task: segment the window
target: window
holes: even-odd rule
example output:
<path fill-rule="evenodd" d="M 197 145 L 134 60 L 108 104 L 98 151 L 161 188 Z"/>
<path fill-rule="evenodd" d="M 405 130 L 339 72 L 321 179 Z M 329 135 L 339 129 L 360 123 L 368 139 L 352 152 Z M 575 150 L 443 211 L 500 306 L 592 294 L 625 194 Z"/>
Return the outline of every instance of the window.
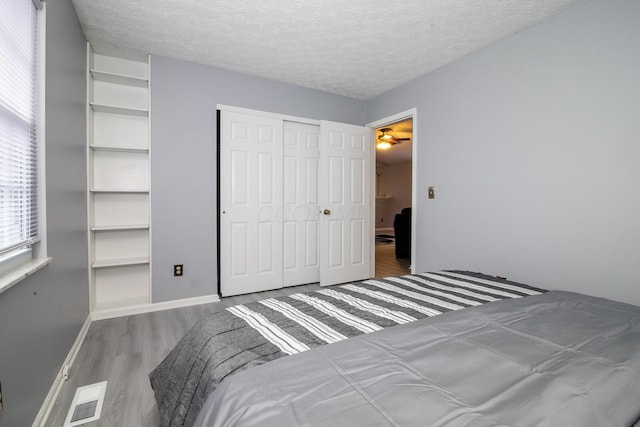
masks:
<path fill-rule="evenodd" d="M 31 264 L 32 250 L 37 247 L 39 240 L 39 211 L 38 198 L 39 180 L 37 120 L 39 115 L 38 100 L 38 8 L 42 6 L 39 1 L 23 0 L 1 0 L 0 5 L 0 274 L 4 274 L 26 264 Z M 0 281 L 0 292 L 8 284 L 4 281 Z M 20 271 L 21 277 L 29 271 Z"/>

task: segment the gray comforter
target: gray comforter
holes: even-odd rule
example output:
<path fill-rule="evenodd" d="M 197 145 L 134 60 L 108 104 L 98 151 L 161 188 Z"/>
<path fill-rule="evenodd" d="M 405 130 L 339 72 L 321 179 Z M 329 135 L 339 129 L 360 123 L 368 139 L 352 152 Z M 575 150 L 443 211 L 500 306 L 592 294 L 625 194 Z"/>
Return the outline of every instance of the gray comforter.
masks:
<path fill-rule="evenodd" d="M 317 291 L 267 299 L 258 302 L 230 307 L 212 315 L 195 325 L 157 368 L 149 376 L 155 393 L 162 426 L 192 426 L 209 394 L 224 380 L 236 373 L 288 355 L 295 354 L 327 344 L 339 342 L 348 338 L 411 322 L 443 313 L 511 298 L 518 298 L 540 294 L 543 290 L 477 273 L 450 271 L 371 280 L 326 288 Z"/>
<path fill-rule="evenodd" d="M 209 397 L 197 421 L 196 426 L 449 426 L 630 426 L 640 418 L 640 307 L 571 293 L 554 291 L 545 294 L 501 301 L 451 312 L 299 353 L 238 373 L 222 382 Z"/>

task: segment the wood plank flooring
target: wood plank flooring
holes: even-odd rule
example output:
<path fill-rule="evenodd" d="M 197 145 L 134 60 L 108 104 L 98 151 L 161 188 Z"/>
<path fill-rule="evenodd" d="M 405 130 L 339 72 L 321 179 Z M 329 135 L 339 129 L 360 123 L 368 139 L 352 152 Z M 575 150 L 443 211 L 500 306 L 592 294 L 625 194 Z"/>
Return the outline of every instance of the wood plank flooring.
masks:
<path fill-rule="evenodd" d="M 266 298 L 284 296 L 292 293 L 313 291 L 320 288 L 318 283 L 278 290 L 225 298 L 220 302 L 158 312 L 98 321 L 92 323 L 72 368 L 69 380 L 64 383 L 46 425 L 52 427 L 62 427 L 77 387 L 107 380 L 108 384 L 101 419 L 84 425 L 90 427 L 158 427 L 159 417 L 153 392 L 149 383 L 148 375 L 162 360 L 188 330 L 199 320 L 207 315 L 233 305 L 251 302 Z M 396 260 L 394 244 L 376 245 L 376 277 L 409 274 L 409 260 Z"/>
<path fill-rule="evenodd" d="M 375 271 L 375 277 L 380 278 L 384 277 L 405 275 L 410 273 L 410 259 L 395 259 L 395 244 L 383 244 L 375 246 L 375 258 L 376 262 Z"/>
<path fill-rule="evenodd" d="M 278 290 L 225 298 L 221 302 L 98 321 L 92 323 L 72 368 L 70 377 L 63 386 L 46 425 L 52 427 L 62 427 L 77 387 L 103 381 L 108 381 L 107 389 L 101 419 L 84 425 L 90 427 L 96 426 L 115 427 L 157 427 L 160 423 L 154 395 L 149 383 L 148 375 L 162 360 L 192 326 L 203 317 L 232 305 L 251 302 L 266 298 L 284 296 L 292 293 L 313 291 L 320 288 L 317 283 Z"/>

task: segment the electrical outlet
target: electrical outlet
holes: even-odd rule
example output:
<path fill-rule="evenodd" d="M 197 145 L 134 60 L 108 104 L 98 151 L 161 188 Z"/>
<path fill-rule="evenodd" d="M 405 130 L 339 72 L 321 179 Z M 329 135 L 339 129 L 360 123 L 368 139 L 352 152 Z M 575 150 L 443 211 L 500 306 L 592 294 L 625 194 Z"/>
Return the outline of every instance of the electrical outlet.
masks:
<path fill-rule="evenodd" d="M 174 274 L 173 272 L 174 277 L 179 277 L 183 276 L 183 264 L 175 264 L 174 267 Z"/>

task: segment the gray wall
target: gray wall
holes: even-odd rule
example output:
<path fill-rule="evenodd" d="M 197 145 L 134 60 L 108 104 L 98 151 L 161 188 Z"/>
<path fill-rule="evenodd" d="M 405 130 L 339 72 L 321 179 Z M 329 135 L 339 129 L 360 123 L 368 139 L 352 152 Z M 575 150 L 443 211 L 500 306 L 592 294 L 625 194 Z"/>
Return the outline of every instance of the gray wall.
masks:
<path fill-rule="evenodd" d="M 0 416 L 0 427 L 30 426 L 88 314 L 88 290 L 86 216 L 85 102 L 85 39 L 70 0 L 47 0 L 46 109 L 46 160 L 48 252 L 53 259 L 49 266 L 0 295 L 0 379 L 3 389 L 4 409 Z"/>
<path fill-rule="evenodd" d="M 363 125 L 365 121 L 365 104 L 357 100 L 190 63 L 156 56 L 151 57 L 151 155 L 152 265 L 153 301 L 158 302 L 213 294 L 217 293 L 216 168 L 216 104 L 223 104 L 315 119 L 325 119 Z M 172 277 L 172 265 L 184 263 L 184 276 L 179 278 Z"/>
<path fill-rule="evenodd" d="M 367 103 L 369 122 L 412 107 L 418 107 L 418 167 L 417 270 L 460 268 L 499 274 L 549 288 L 572 290 L 640 304 L 637 270 L 640 253 L 640 166 L 640 50 L 640 3 L 636 0 L 593 0 L 466 57 Z M 429 184 L 437 187 L 437 199 L 428 201 L 426 195 Z"/>

